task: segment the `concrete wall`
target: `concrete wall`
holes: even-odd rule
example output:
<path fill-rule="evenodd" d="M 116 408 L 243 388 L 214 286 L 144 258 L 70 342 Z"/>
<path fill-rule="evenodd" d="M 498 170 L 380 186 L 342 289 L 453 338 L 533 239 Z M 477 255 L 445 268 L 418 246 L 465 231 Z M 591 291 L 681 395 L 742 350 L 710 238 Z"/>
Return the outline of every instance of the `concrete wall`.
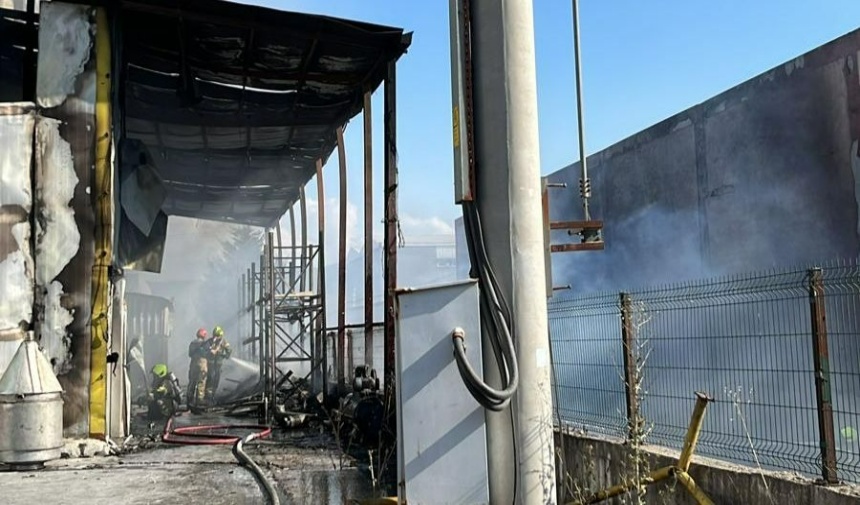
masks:
<path fill-rule="evenodd" d="M 553 255 L 555 285 L 571 283 L 575 292 L 616 290 L 638 286 L 794 265 L 834 258 L 856 257 L 860 249 L 858 210 L 860 115 L 860 31 L 855 31 L 664 121 L 588 158 L 593 188 L 593 218 L 605 220 L 606 249 L 602 252 L 558 253 Z M 568 183 L 568 188 L 550 192 L 552 220 L 579 219 L 582 211 L 578 193 L 579 163 L 551 174 L 550 180 Z M 553 242 L 566 241 L 562 235 L 553 235 Z"/>
<path fill-rule="evenodd" d="M 856 487 L 822 487 L 808 480 L 785 473 L 760 472 L 755 469 L 694 457 L 690 472 L 697 485 L 717 504 L 759 504 L 802 505 L 812 504 L 825 505 L 860 505 L 860 490 Z M 599 491 L 633 478 L 630 449 L 616 442 L 566 434 L 562 447 L 560 435 L 556 433 L 556 451 L 558 455 L 564 454 L 564 465 L 557 464 L 559 488 L 559 504 L 581 498 L 574 493 L 564 496 L 565 489 L 581 489 L 583 494 Z M 696 502 L 689 496 L 682 486 L 671 480 L 648 487 L 645 503 L 665 505 L 692 505 Z M 649 447 L 644 458 L 648 462 L 641 467 L 647 472 L 677 463 L 678 452 Z M 602 503 L 611 504 L 631 503 L 630 498 L 622 496 Z"/>

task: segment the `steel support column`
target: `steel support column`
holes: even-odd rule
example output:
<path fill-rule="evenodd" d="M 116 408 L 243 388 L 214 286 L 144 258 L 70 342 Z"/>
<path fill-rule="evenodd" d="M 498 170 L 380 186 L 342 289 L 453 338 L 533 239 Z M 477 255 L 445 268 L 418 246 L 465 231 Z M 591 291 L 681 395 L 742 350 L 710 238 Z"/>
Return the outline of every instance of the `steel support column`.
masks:
<path fill-rule="evenodd" d="M 373 291 L 373 253 L 372 230 L 373 209 L 372 180 L 373 173 L 372 158 L 373 137 L 372 132 L 372 94 L 368 91 L 364 96 L 364 110 L 363 114 L 364 124 L 363 138 L 364 142 L 364 199 L 365 203 L 364 218 L 364 340 L 365 351 L 364 360 L 365 365 L 373 368 L 373 304 L 374 300 Z"/>
<path fill-rule="evenodd" d="M 322 376 L 323 392 L 327 399 L 329 393 L 328 374 L 326 371 L 328 365 L 327 360 L 328 342 L 324 335 L 327 327 L 327 303 L 325 270 L 325 196 L 323 174 L 323 165 L 321 159 L 316 159 L 316 167 L 317 200 L 318 226 L 318 241 L 319 245 L 318 260 L 318 286 L 320 294 L 320 301 L 322 308 L 321 312 L 318 318 L 319 323 L 317 330 L 321 337 L 320 339 L 321 345 L 320 353 L 324 360 L 322 364 Z"/>
<path fill-rule="evenodd" d="M 289 208 L 291 256 L 289 270 L 289 287 L 284 292 L 288 292 L 296 285 L 297 263 L 298 248 L 296 246 L 296 223 L 294 205 Z"/>
<path fill-rule="evenodd" d="M 345 315 L 346 273 L 346 231 L 347 209 L 347 170 L 345 148 L 342 128 L 337 128 L 337 146 L 339 166 L 339 218 L 338 229 L 339 233 L 338 246 L 338 297 L 337 308 L 338 312 L 337 327 L 337 351 L 336 355 L 338 391 L 342 393 L 345 387 L 344 365 L 345 349 Z"/>
<path fill-rule="evenodd" d="M 384 206 L 384 277 L 385 281 L 384 298 L 384 368 L 386 395 L 392 394 L 394 385 L 395 353 L 395 292 L 397 285 L 397 253 L 399 232 L 397 194 L 398 181 L 396 123 L 396 62 L 388 63 L 388 72 L 385 80 L 384 91 L 384 148 L 385 154 L 384 171 Z"/>
<path fill-rule="evenodd" d="M 267 298 L 269 311 L 267 319 L 268 323 L 267 360 L 269 372 L 269 381 L 267 385 L 269 404 L 272 405 L 275 397 L 275 385 L 277 381 L 276 348 L 276 342 L 277 338 L 275 314 L 276 304 L 275 296 L 276 292 L 276 286 L 274 252 L 275 252 L 274 241 L 275 237 L 273 232 L 270 230 L 267 236 L 267 290 L 266 294 Z"/>
<path fill-rule="evenodd" d="M 305 187 L 301 186 L 299 190 L 300 218 L 301 253 L 302 261 L 308 261 L 308 242 L 307 229 L 308 225 L 307 214 L 307 201 L 305 191 Z M 313 276 L 314 274 L 313 263 L 310 263 L 308 275 L 301 277 L 300 286 L 300 290 L 313 289 Z"/>

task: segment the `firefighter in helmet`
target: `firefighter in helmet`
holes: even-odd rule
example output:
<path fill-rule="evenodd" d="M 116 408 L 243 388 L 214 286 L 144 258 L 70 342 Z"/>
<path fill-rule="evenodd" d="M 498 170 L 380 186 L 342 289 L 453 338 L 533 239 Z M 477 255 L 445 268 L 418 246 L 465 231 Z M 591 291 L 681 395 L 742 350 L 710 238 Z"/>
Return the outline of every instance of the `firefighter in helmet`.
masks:
<path fill-rule="evenodd" d="M 163 364 L 157 364 L 151 369 L 152 378 L 151 382 L 152 386 L 148 395 L 149 404 L 148 407 L 148 413 L 150 420 L 163 420 L 174 416 L 182 400 L 181 395 L 181 388 L 175 375 L 169 371 L 167 366 Z"/>
<path fill-rule="evenodd" d="M 196 334 L 196 338 L 190 343 L 189 348 L 188 355 L 190 359 L 189 374 L 189 382 L 186 397 L 189 408 L 193 406 L 202 406 L 205 401 L 209 349 L 208 334 L 206 328 L 199 328 Z"/>
<path fill-rule="evenodd" d="M 212 339 L 210 340 L 208 362 L 208 370 L 206 386 L 206 395 L 207 401 L 212 402 L 217 391 L 220 381 L 222 367 L 225 360 L 229 359 L 232 353 L 232 349 L 229 343 L 224 337 L 224 332 L 223 328 L 219 326 L 214 326 Z"/>

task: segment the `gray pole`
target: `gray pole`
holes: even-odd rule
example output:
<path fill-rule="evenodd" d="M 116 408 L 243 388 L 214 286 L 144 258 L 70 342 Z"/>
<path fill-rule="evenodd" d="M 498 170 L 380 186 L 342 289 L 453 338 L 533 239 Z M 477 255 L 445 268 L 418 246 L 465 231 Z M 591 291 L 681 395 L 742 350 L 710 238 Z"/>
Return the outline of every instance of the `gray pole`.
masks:
<path fill-rule="evenodd" d="M 573 25 L 575 67 L 576 95 L 577 107 L 578 129 L 578 139 L 579 143 L 581 175 L 580 182 L 580 191 L 582 200 L 584 220 L 590 220 L 589 199 L 591 195 L 590 182 L 588 175 L 587 158 L 585 143 L 584 106 L 583 102 L 581 52 L 580 43 L 579 12 L 579 4 L 578 0 L 572 0 Z"/>
<path fill-rule="evenodd" d="M 491 503 L 511 503 L 513 499 L 513 478 L 516 474 L 518 504 L 556 504 L 553 426 L 543 240 L 533 12 L 532 0 L 472 0 L 472 51 L 474 75 L 474 118 L 477 196 L 489 258 L 495 270 L 505 297 L 511 302 L 519 365 L 519 389 L 514 400 L 514 430 L 509 412 L 487 414 Z M 485 342 L 484 370 L 489 384 L 499 385 L 497 368 L 490 344 Z M 516 452 L 511 445 L 512 436 L 516 441 Z"/>

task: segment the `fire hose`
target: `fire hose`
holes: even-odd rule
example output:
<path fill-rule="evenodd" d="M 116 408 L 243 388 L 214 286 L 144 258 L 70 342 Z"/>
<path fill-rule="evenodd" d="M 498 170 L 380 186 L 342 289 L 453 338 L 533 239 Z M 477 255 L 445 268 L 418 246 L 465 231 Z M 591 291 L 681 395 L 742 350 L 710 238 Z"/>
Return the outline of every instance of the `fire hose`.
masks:
<path fill-rule="evenodd" d="M 226 424 L 173 427 L 173 418 L 169 418 L 161 439 L 166 443 L 186 445 L 222 445 L 233 444 L 232 453 L 241 466 L 245 466 L 250 470 L 261 485 L 271 505 L 281 505 L 278 493 L 271 482 L 265 475 L 262 470 L 244 450 L 244 444 L 268 436 L 272 431 L 271 427 L 263 425 Z M 243 437 L 215 431 L 256 430 L 255 432 Z"/>

